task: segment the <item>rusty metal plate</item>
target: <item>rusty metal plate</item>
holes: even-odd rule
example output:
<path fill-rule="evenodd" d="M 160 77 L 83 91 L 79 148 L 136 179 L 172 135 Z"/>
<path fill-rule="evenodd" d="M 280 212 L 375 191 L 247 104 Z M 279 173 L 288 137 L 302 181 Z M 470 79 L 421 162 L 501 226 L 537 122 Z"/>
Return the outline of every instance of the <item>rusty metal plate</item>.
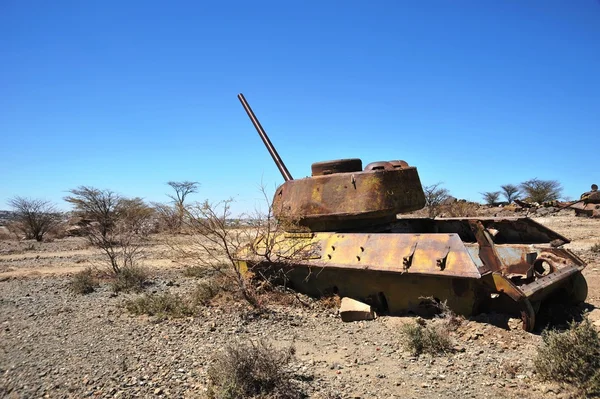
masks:
<path fill-rule="evenodd" d="M 318 256 L 313 256 L 309 259 L 299 259 L 294 261 L 295 264 L 315 267 L 366 270 L 382 272 L 439 275 L 449 277 L 472 278 L 480 278 L 481 274 L 458 235 L 454 234 L 370 234 L 316 233 L 311 242 Z"/>

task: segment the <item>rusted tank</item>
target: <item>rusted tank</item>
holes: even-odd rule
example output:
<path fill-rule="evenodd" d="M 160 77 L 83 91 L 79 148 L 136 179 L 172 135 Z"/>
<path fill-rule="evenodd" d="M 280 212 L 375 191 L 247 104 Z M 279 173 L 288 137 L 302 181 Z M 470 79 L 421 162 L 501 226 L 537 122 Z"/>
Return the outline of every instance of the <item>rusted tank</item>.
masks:
<path fill-rule="evenodd" d="M 287 280 L 296 290 L 312 295 L 336 294 L 361 300 L 388 314 L 419 313 L 424 297 L 446 302 L 453 311 L 466 316 L 488 311 L 515 312 L 521 315 L 524 330 L 534 329 L 536 313 L 545 300 L 554 297 L 565 303 L 579 303 L 587 298 L 587 284 L 581 273 L 586 264 L 572 252 L 562 247 L 568 239 L 528 218 L 402 218 L 397 215 L 425 207 L 425 198 L 416 168 L 403 161 L 373 162 L 363 168 L 360 158 L 313 163 L 310 177 L 294 180 L 241 93 L 239 98 L 286 181 L 276 189 L 273 201 L 273 213 L 287 230 L 275 238 L 262 238 L 238 255 L 242 269 L 261 268 L 261 273 L 276 270 L 284 272 Z M 255 254 L 269 252 L 269 262 Z"/>
<path fill-rule="evenodd" d="M 575 211 L 576 216 L 585 216 L 595 218 L 600 218 L 600 191 L 598 191 L 598 187 L 596 184 L 592 184 L 591 191 L 582 194 L 580 200 L 568 206 Z"/>

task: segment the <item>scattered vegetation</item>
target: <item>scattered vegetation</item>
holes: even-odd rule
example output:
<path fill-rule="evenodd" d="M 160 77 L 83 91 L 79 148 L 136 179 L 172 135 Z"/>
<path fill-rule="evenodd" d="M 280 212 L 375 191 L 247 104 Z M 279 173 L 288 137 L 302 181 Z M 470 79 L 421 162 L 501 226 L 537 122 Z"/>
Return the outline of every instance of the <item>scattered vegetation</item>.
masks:
<path fill-rule="evenodd" d="M 13 223 L 10 225 L 16 230 L 18 230 L 25 234 L 25 239 L 34 239 L 40 243 L 46 234 L 58 226 L 61 222 L 61 215 L 52 203 L 39 199 L 35 199 L 16 196 L 8 200 L 8 205 L 13 208 Z"/>
<path fill-rule="evenodd" d="M 70 290 L 77 294 L 85 295 L 94 292 L 99 285 L 97 280 L 93 269 L 88 267 L 74 275 L 69 284 Z"/>
<path fill-rule="evenodd" d="M 408 323 L 403 325 L 401 329 L 402 341 L 406 349 L 416 356 L 424 353 L 434 355 L 449 353 L 453 350 L 453 344 L 448 334 L 448 330 L 445 325 L 435 322 L 427 324 L 421 319 L 422 323 Z"/>
<path fill-rule="evenodd" d="M 600 242 L 595 244 L 589 249 L 593 252 L 596 253 L 600 253 Z"/>
<path fill-rule="evenodd" d="M 145 286 L 148 279 L 148 270 L 143 267 L 135 265 L 128 265 L 120 269 L 118 273 L 114 274 L 114 279 L 112 283 L 112 288 L 114 292 L 127 292 L 131 291 L 140 292 Z"/>
<path fill-rule="evenodd" d="M 571 384 L 580 389 L 588 397 L 600 395 L 600 340 L 599 333 L 586 317 L 582 322 L 570 322 L 568 329 L 562 332 L 558 331 L 546 330 L 542 335 L 543 343 L 539 348 L 534 363 L 537 374 L 544 380 L 553 380 L 558 382 Z"/>
<path fill-rule="evenodd" d="M 291 364 L 295 359 L 295 350 L 293 346 L 279 350 L 264 341 L 240 343 L 231 344 L 215 354 L 213 362 L 208 370 L 209 383 L 207 396 L 212 399 L 272 398 L 285 399 L 293 399 L 306 397 L 294 381 L 294 375 L 291 368 Z"/>
<path fill-rule="evenodd" d="M 527 200 L 541 204 L 545 202 L 558 200 L 560 198 L 562 191 L 562 186 L 557 180 L 542 180 L 534 178 L 520 184 L 521 191 L 525 196 Z"/>

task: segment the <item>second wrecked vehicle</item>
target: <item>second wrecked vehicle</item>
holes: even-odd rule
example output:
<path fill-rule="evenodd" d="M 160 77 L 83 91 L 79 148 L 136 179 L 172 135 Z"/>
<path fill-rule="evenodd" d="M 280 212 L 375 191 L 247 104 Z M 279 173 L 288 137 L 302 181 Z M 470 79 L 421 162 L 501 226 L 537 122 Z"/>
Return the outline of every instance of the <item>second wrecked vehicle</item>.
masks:
<path fill-rule="evenodd" d="M 492 310 L 520 313 L 525 331 L 534 329 L 537 310 L 549 297 L 559 297 L 562 303 L 576 304 L 586 300 L 587 284 L 581 273 L 586 265 L 577 255 L 562 247 L 568 239 L 528 218 L 398 218 L 400 214 L 422 209 L 425 205 L 425 197 L 416 168 L 401 160 L 370 163 L 363 168 L 361 159 L 347 159 L 313 163 L 311 176 L 303 179 L 293 179 L 242 94 L 239 98 L 285 180 L 276 190 L 272 205 L 274 215 L 287 230 L 271 250 L 269 270 L 281 269 L 295 289 L 310 295 L 336 294 L 357 299 L 370 304 L 380 312 L 391 314 L 417 312 L 425 296 L 444 302 L 455 312 L 467 316 Z M 265 264 L 254 255 L 256 251 L 247 251 L 239 255 L 240 266 L 250 269 Z M 270 245 L 265 238 L 252 244 L 257 247 Z"/>

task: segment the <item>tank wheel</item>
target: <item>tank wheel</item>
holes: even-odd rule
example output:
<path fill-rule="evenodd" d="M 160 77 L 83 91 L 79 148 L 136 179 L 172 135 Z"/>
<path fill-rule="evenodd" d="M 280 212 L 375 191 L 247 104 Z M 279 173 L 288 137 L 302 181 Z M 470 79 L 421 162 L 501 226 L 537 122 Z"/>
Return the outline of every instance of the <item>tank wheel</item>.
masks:
<path fill-rule="evenodd" d="M 523 298 L 520 304 L 521 308 L 520 312 L 522 321 L 523 322 L 522 327 L 524 331 L 530 332 L 534 330 L 535 324 L 535 312 L 534 308 L 528 298 Z M 539 308 L 539 303 L 537 307 Z"/>
<path fill-rule="evenodd" d="M 566 293 L 566 302 L 573 305 L 576 305 L 586 300 L 588 292 L 588 287 L 585 278 L 581 273 L 577 273 L 570 280 L 565 287 Z"/>

